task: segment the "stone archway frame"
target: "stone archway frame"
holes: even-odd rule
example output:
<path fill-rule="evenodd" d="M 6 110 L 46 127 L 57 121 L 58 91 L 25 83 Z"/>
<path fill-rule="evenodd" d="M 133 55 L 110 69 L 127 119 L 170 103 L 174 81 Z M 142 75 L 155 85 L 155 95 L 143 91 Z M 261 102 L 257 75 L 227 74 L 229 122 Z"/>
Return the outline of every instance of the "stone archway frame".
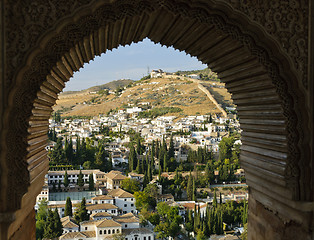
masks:
<path fill-rule="evenodd" d="M 35 48 L 29 52 L 24 64 L 16 77 L 16 86 L 11 96 L 6 116 L 7 131 L 5 135 L 7 140 L 6 151 L 5 176 L 2 198 L 4 210 L 13 212 L 22 207 L 23 211 L 16 212 L 16 218 L 20 220 L 11 225 L 10 232 L 14 232 L 30 209 L 41 186 L 48 164 L 44 148 L 47 140 L 48 121 L 59 92 L 64 88 L 64 82 L 68 81 L 72 74 L 96 56 L 121 45 L 125 45 L 140 41 L 147 37 L 154 41 L 186 52 L 197 57 L 218 73 L 221 79 L 233 95 L 234 102 L 238 105 L 241 127 L 243 131 L 242 164 L 246 170 L 247 180 L 254 198 L 281 215 L 300 222 L 304 222 L 304 215 L 296 210 L 302 207 L 305 212 L 311 211 L 311 207 L 297 204 L 296 201 L 308 201 L 309 190 L 304 183 L 308 177 L 304 170 L 302 151 L 304 146 L 302 129 L 306 126 L 304 113 L 299 111 L 298 107 L 305 103 L 297 82 L 297 75 L 291 59 L 283 52 L 280 44 L 264 31 L 262 27 L 251 21 L 243 14 L 234 10 L 231 5 L 213 0 L 196 2 L 186 1 L 141 1 L 137 0 L 108 4 L 103 1 L 95 1 L 79 9 L 68 17 L 56 22 L 54 28 L 41 35 Z M 9 188 L 8 181 L 17 188 Z M 21 178 L 16 178 L 17 173 Z"/>

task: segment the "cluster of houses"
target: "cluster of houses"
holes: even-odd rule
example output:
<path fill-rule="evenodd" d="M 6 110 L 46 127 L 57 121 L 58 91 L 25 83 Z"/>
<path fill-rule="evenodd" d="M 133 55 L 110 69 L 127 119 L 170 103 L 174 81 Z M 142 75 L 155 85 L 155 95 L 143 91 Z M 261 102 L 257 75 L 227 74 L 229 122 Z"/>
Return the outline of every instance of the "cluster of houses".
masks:
<path fill-rule="evenodd" d="M 142 110 L 138 107 L 134 107 L 126 110 L 120 110 L 107 116 L 96 117 L 90 120 L 84 119 L 64 120 L 59 124 L 50 119 L 50 129 L 54 129 L 57 133 L 57 136 L 72 136 L 73 143 L 76 143 L 77 136 L 85 138 L 94 135 L 96 139 L 100 139 L 107 138 L 100 133 L 100 128 L 107 127 L 114 132 L 127 132 L 131 130 L 140 133 L 145 140 L 145 144 L 149 144 L 157 140 L 161 141 L 166 134 L 174 134 L 175 157 L 178 162 L 187 158 L 187 146 L 195 149 L 198 147 L 205 147 L 212 150 L 214 153 L 218 153 L 218 145 L 222 138 L 228 136 L 228 128 L 232 127 L 239 130 L 239 122 L 234 118 L 225 118 L 212 115 L 212 122 L 208 124 L 208 120 L 211 116 L 206 115 L 194 116 L 189 116 L 179 119 L 174 116 L 160 116 L 154 119 L 146 118 L 137 118 L 137 114 Z M 110 151 L 112 163 L 114 167 L 120 164 L 128 164 L 128 159 L 129 149 L 124 145 L 130 141 L 129 137 L 126 133 L 123 139 L 118 137 L 106 145 L 106 150 Z M 52 148 L 54 144 L 53 141 L 46 149 Z M 190 134 L 179 134 L 188 132 Z"/>
<path fill-rule="evenodd" d="M 69 182 L 69 186 L 63 186 L 65 171 L 49 171 L 46 176 L 45 183 L 40 194 L 37 197 L 37 201 L 35 208 L 37 211 L 39 202 L 44 199 L 48 201 L 48 208 L 53 210 L 57 208 L 63 227 L 63 234 L 59 239 L 75 240 L 78 239 L 94 240 L 103 239 L 113 239 L 117 235 L 122 236 L 126 240 L 154 240 L 154 232 L 150 229 L 142 228 L 137 214 L 134 195 L 120 188 L 122 181 L 127 177 L 120 172 L 113 170 L 107 173 L 102 172 L 99 170 L 81 170 L 86 188 L 91 173 L 98 194 L 94 197 L 86 199 L 86 209 L 91 219 L 77 224 L 72 216 L 64 216 L 65 210 L 65 201 L 51 201 L 49 195 L 54 184 L 61 182 L 62 190 L 68 191 L 69 194 L 82 190 L 76 185 L 80 171 L 78 170 L 67 170 Z M 79 205 L 81 200 L 72 200 L 72 212 L 74 212 Z"/>
<path fill-rule="evenodd" d="M 80 239 L 84 240 L 113 239 L 138 240 L 155 240 L 155 234 L 151 225 L 145 227 L 141 226 L 136 207 L 136 200 L 134 195 L 120 188 L 123 180 L 127 178 L 138 180 L 140 183 L 143 179 L 143 174 L 130 173 L 126 177 L 122 172 L 114 170 L 106 173 L 96 169 L 94 170 L 81 170 L 86 187 L 88 186 L 89 176 L 92 174 L 97 193 L 94 197 L 86 198 L 86 208 L 89 215 L 90 219 L 77 224 L 73 217 L 64 215 L 65 211 L 65 198 L 61 201 L 52 201 L 50 198 L 50 191 L 54 184 L 61 182 L 62 190 L 69 194 L 83 190 L 77 186 L 78 175 L 80 174 L 80 170 L 68 170 L 67 173 L 70 184 L 67 187 L 63 186 L 65 171 L 49 171 L 46 177 L 45 184 L 42 189 L 42 191 L 37 197 L 37 203 L 34 209 L 38 209 L 39 202 L 45 198 L 48 202 L 48 208 L 53 210 L 57 208 L 63 227 L 63 234 L 59 239 L 75 240 Z M 200 211 L 205 215 L 206 206 L 213 201 L 213 197 L 208 198 L 198 202 L 192 201 L 175 201 L 172 194 L 162 194 L 162 186 L 157 183 L 158 191 L 157 202 L 163 201 L 172 206 L 177 206 L 179 209 L 179 214 L 185 218 L 186 210 L 193 210 L 199 206 Z M 248 194 L 243 192 L 237 193 L 235 192 L 231 194 L 222 196 L 223 203 L 228 200 L 233 200 L 237 201 L 248 198 Z M 81 200 L 75 199 L 72 202 L 72 212 L 74 212 L 79 205 Z M 163 173 L 164 176 L 170 179 L 174 177 L 174 173 Z M 152 182 L 156 183 L 155 177 Z"/>

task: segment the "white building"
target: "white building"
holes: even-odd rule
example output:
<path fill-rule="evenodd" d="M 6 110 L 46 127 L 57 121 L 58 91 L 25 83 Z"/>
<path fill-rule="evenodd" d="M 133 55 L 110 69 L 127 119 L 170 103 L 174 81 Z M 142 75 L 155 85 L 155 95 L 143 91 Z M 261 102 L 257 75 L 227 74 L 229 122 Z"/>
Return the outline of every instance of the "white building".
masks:
<path fill-rule="evenodd" d="M 63 227 L 63 234 L 65 234 L 71 232 L 79 232 L 79 225 L 77 225 L 72 217 L 68 216 L 64 217 L 60 219 Z"/>
<path fill-rule="evenodd" d="M 121 209 L 123 214 L 130 213 L 134 213 L 136 212 L 135 201 L 134 195 L 130 193 L 123 190 L 123 189 L 117 188 L 119 189 L 115 189 L 109 192 L 108 195 L 113 197 L 115 201 L 114 204 L 120 209 Z"/>

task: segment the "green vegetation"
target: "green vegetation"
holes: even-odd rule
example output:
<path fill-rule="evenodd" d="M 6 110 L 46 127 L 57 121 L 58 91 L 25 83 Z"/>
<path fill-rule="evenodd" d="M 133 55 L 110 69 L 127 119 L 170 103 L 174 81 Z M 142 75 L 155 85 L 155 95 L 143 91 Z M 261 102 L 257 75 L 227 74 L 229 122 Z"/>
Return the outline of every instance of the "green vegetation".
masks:
<path fill-rule="evenodd" d="M 87 212 L 86 205 L 86 200 L 84 197 L 81 202 L 79 207 L 76 210 L 74 214 L 75 221 L 78 223 L 80 223 L 80 222 L 89 220 L 89 216 Z"/>
<path fill-rule="evenodd" d="M 48 152 L 49 164 L 51 168 L 72 169 L 79 169 L 81 165 L 86 169 L 96 168 L 106 172 L 110 171 L 112 168 L 112 163 L 110 159 L 109 152 L 105 150 L 104 145 L 106 140 L 102 140 L 98 141 L 98 145 L 94 145 L 94 140 L 90 138 L 84 138 L 80 139 L 77 135 L 76 144 L 76 150 L 74 153 L 74 149 L 72 139 L 65 139 L 64 148 L 62 145 L 62 138 L 58 138 L 57 142 L 54 148 Z"/>
<path fill-rule="evenodd" d="M 71 216 L 73 215 L 72 208 L 72 203 L 70 197 L 67 197 L 65 207 L 64 216 Z"/>
<path fill-rule="evenodd" d="M 177 113 L 182 111 L 182 109 L 177 107 L 162 107 L 160 108 L 154 108 L 150 110 L 142 112 L 139 113 L 139 117 L 142 118 L 155 118 L 159 116 L 162 116 L 168 113 Z"/>
<path fill-rule="evenodd" d="M 224 234 L 224 229 L 231 225 L 245 225 L 247 222 L 247 201 L 243 201 L 239 203 L 235 201 L 228 201 L 225 203 L 218 203 L 215 190 L 214 199 L 211 207 L 207 204 L 205 215 L 202 215 L 199 206 L 194 208 L 194 211 L 192 210 L 187 211 L 186 216 L 185 228 L 189 233 L 193 232 L 197 234 L 197 239 L 207 239 L 210 235 L 215 234 Z M 224 227 L 224 223 L 226 226 Z"/>
<path fill-rule="evenodd" d="M 140 187 L 139 182 L 137 180 L 129 178 L 127 178 L 123 180 L 121 184 L 121 188 L 128 192 L 133 193 L 139 191 Z"/>
<path fill-rule="evenodd" d="M 60 219 L 57 209 L 53 211 L 48 209 L 47 202 L 46 200 L 41 200 L 39 204 L 39 207 L 37 211 L 36 218 L 36 239 L 40 239 L 40 240 L 45 238 L 49 239 L 56 238 L 62 235 L 63 228 Z"/>

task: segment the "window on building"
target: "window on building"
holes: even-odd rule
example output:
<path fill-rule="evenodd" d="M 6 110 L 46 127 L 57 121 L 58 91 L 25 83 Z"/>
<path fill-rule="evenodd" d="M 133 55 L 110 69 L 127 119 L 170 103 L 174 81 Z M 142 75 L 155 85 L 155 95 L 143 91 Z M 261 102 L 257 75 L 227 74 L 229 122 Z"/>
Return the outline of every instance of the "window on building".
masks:
<path fill-rule="evenodd" d="M 152 237 L 148 236 L 148 240 L 151 240 L 151 238 Z"/>
<path fill-rule="evenodd" d="M 127 228 L 127 224 L 125 224 L 125 228 Z"/>
<path fill-rule="evenodd" d="M 108 234 L 111 234 L 110 228 L 108 231 Z"/>
<path fill-rule="evenodd" d="M 127 204 L 124 204 L 124 207 L 127 207 Z"/>
<path fill-rule="evenodd" d="M 124 201 L 127 201 L 127 199 L 124 199 Z"/>
<path fill-rule="evenodd" d="M 104 234 L 107 234 L 107 232 L 108 231 L 104 230 Z"/>
<path fill-rule="evenodd" d="M 135 204 L 131 204 L 131 207 L 135 206 L 133 205 Z"/>
<path fill-rule="evenodd" d="M 118 228 L 116 231 L 118 234 L 120 232 Z"/>
<path fill-rule="evenodd" d="M 112 229 L 112 234 L 115 234 L 115 229 Z"/>
<path fill-rule="evenodd" d="M 89 229 L 87 228 L 89 227 L 85 227 L 85 230 Z"/>
<path fill-rule="evenodd" d="M 100 229 L 99 234 L 102 235 L 102 230 L 101 231 Z"/>
<path fill-rule="evenodd" d="M 146 240 L 146 237 L 144 235 L 144 240 Z"/>

